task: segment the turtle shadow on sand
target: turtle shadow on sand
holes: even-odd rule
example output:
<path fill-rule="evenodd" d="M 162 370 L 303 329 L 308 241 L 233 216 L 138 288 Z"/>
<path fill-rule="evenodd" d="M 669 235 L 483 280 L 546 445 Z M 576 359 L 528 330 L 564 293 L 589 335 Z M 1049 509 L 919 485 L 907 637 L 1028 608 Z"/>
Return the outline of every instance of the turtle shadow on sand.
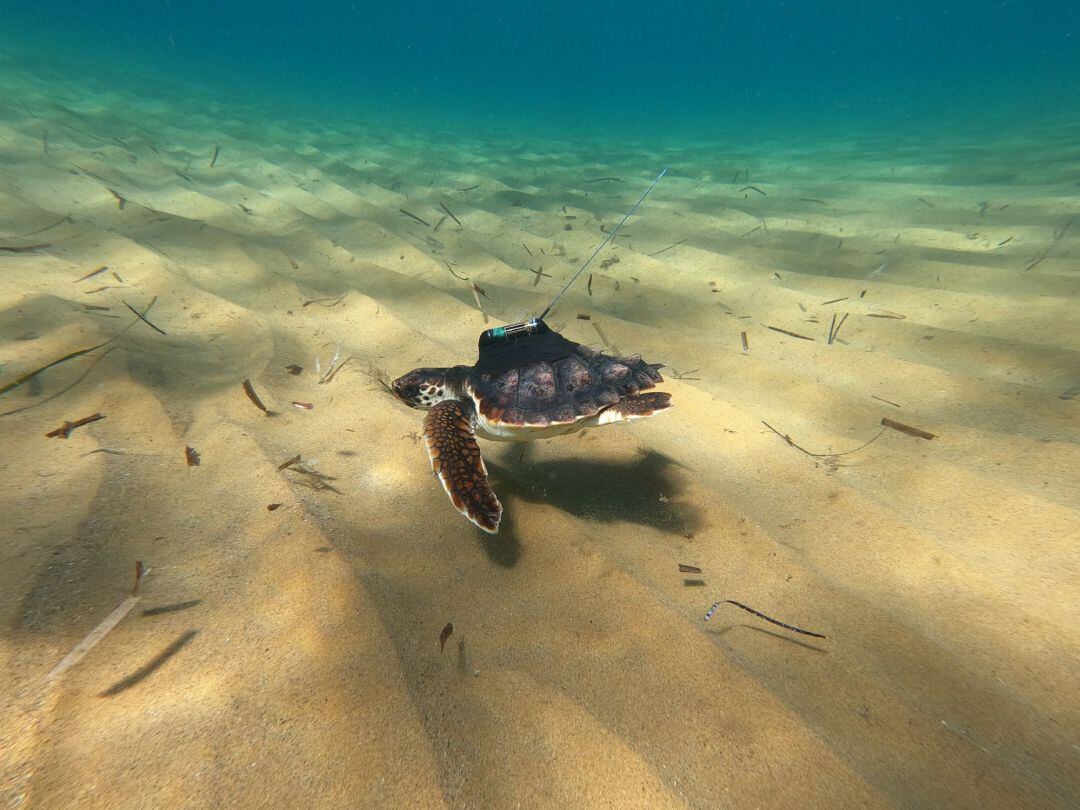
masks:
<path fill-rule="evenodd" d="M 630 461 L 607 461 L 581 458 L 515 463 L 519 450 L 514 448 L 506 465 L 488 460 L 488 473 L 497 483 L 500 493 L 512 504 L 514 500 L 548 504 L 578 518 L 604 523 L 623 522 L 637 523 L 668 534 L 693 535 L 703 524 L 701 512 L 696 505 L 683 502 L 678 497 L 683 485 L 677 472 L 678 462 L 656 451 L 646 450 Z"/>

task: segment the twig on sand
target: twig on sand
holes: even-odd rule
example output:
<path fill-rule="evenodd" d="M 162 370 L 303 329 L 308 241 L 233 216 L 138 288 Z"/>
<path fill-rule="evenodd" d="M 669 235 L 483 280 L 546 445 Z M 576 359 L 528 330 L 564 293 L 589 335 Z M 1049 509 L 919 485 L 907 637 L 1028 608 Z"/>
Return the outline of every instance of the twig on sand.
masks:
<path fill-rule="evenodd" d="M 937 436 L 922 429 L 917 428 L 898 422 L 887 417 L 883 417 L 880 423 L 884 426 L 893 429 L 911 436 L 928 440 L 931 440 Z"/>
<path fill-rule="evenodd" d="M 427 227 L 431 227 L 429 223 L 412 213 L 402 208 L 399 208 L 399 212 L 411 218 L 417 222 Z"/>
<path fill-rule="evenodd" d="M 243 389 L 249 400 L 267 416 L 271 417 L 276 414 L 266 407 L 255 391 L 250 379 L 245 378 L 242 383 Z"/>
<path fill-rule="evenodd" d="M 0 388 L 0 395 L 12 390 L 46 370 L 76 357 L 81 356 L 104 346 L 108 341 L 96 345 L 69 353 L 26 374 L 7 384 Z"/>
<path fill-rule="evenodd" d="M 832 323 L 830 326 L 828 338 L 828 345 L 832 345 L 836 338 L 841 327 L 848 317 L 848 313 L 845 313 L 837 324 L 836 315 L 834 312 L 832 319 Z"/>
<path fill-rule="evenodd" d="M 1053 235 L 1053 239 L 1049 246 L 1038 256 L 1032 259 L 1024 269 L 1025 271 L 1029 271 L 1049 257 L 1050 252 L 1055 248 L 1057 244 L 1064 236 L 1074 223 L 1079 215 L 1073 215 L 1060 231 L 1055 231 Z"/>
<path fill-rule="evenodd" d="M 41 243 L 39 244 L 35 244 L 20 246 L 0 246 L 0 252 L 11 253 L 28 253 L 35 252 L 39 250 L 51 247 L 51 243 Z"/>
<path fill-rule="evenodd" d="M 109 269 L 107 265 L 103 265 L 75 280 L 76 282 L 80 282 L 88 279 L 108 270 Z"/>
<path fill-rule="evenodd" d="M 53 394 L 30 405 L 24 406 L 6 411 L 0 413 L 0 417 L 6 416 L 36 408 L 61 396 L 76 386 L 87 376 L 92 372 L 97 365 L 111 352 L 117 347 L 113 346 L 96 356 L 89 367 L 73 381 Z"/>
<path fill-rule="evenodd" d="M 440 202 L 440 206 L 459 227 L 463 227 L 461 222 L 448 207 L 444 204 Z"/>
<path fill-rule="evenodd" d="M 144 315 L 140 313 L 133 307 L 125 301 L 122 301 L 126 307 L 134 313 L 138 318 L 160 334 L 167 335 L 167 333 L 148 320 Z M 147 308 L 147 312 L 152 307 L 154 302 L 156 302 L 157 298 L 156 295 Z"/>
<path fill-rule="evenodd" d="M 651 253 L 645 255 L 649 256 L 656 256 L 669 250 L 688 241 L 688 238 L 684 238 L 665 247 L 658 251 Z"/>
<path fill-rule="evenodd" d="M 324 373 L 321 374 L 317 384 L 325 384 L 330 382 L 336 375 L 351 359 L 351 357 L 347 358 L 339 364 L 339 360 L 342 346 L 338 344 L 329 365 Z M 316 356 L 316 373 L 320 373 L 321 369 L 320 359 Z"/>
<path fill-rule="evenodd" d="M 469 277 L 465 276 L 462 276 L 455 272 L 452 266 L 448 260 L 443 259 L 444 263 L 449 271 L 453 276 L 459 280 L 464 281 L 469 281 Z"/>
<path fill-rule="evenodd" d="M 705 615 L 704 620 L 708 621 L 712 616 L 721 604 L 731 604 L 764 620 L 791 631 L 817 638 L 827 638 L 825 635 L 815 632 L 799 628 L 774 619 L 762 613 L 739 602 L 728 599 L 717 601 L 713 604 Z"/>
<path fill-rule="evenodd" d="M 306 300 L 302 301 L 302 307 L 306 307 L 313 304 L 323 306 L 327 308 L 333 307 L 342 302 L 344 298 L 348 295 L 348 291 L 337 297 L 328 297 Z"/>
<path fill-rule="evenodd" d="M 353 358 L 347 357 L 337 365 L 328 370 L 326 375 L 319 380 L 319 384 L 325 384 L 331 382 L 332 380 L 343 367 Z"/>
<path fill-rule="evenodd" d="M 0 387 L 0 396 L 18 387 L 48 369 L 80 356 L 85 355 L 116 341 L 140 320 L 135 319 L 111 338 L 97 345 L 69 353 L 28 373 L 21 376 L 15 380 Z M 10 415 L 37 407 L 65 393 L 76 385 L 110 352 L 117 347 L 112 347 L 96 357 L 93 364 L 71 384 L 52 395 L 34 404 L 0 413 L 0 417 Z M 147 313 L 156 300 L 156 296 L 147 307 L 142 314 Z"/>
<path fill-rule="evenodd" d="M 484 324 L 488 324 L 488 316 L 482 305 L 479 293 L 479 288 L 473 283 L 471 289 L 476 304 L 482 315 Z"/>
<path fill-rule="evenodd" d="M 550 274 L 543 272 L 544 268 L 543 264 L 541 264 L 533 271 L 530 267 L 530 271 L 534 273 L 534 278 L 531 286 L 538 286 L 541 277 L 551 277 Z M 615 284 L 618 284 L 617 280 Z"/>
<path fill-rule="evenodd" d="M 814 338 L 803 335 L 781 328 L 768 325 L 764 325 L 770 330 L 803 340 L 813 341 Z"/>
<path fill-rule="evenodd" d="M 851 450 L 835 453 L 815 453 L 807 450 L 796 443 L 786 434 L 781 433 L 776 429 L 763 420 L 762 423 L 771 431 L 783 439 L 791 446 L 809 456 L 817 458 L 824 458 L 852 454 L 864 448 L 876 440 L 885 432 L 884 428 L 873 437 L 859 446 Z"/>
<path fill-rule="evenodd" d="M 46 437 L 53 438 L 57 437 L 67 439 L 76 428 L 98 421 L 106 417 L 100 413 L 96 413 L 89 416 L 77 420 L 73 422 L 69 421 L 65 421 L 61 427 L 55 429 L 45 434 Z"/>
<path fill-rule="evenodd" d="M 24 238 L 38 234 L 51 229 L 63 223 L 72 221 L 70 215 L 65 215 L 65 216 L 48 225 L 26 233 L 18 234 L 16 238 Z"/>
<path fill-rule="evenodd" d="M 135 584 L 132 594 L 121 603 L 68 653 L 45 677 L 45 683 L 52 682 L 77 663 L 113 629 L 119 624 L 141 599 L 137 592 L 140 583 L 150 570 L 139 561 L 136 565 L 136 577 Z"/>
<path fill-rule="evenodd" d="M 280 471 L 288 468 L 302 461 L 302 456 L 298 454 L 288 459 L 284 462 L 279 465 L 277 469 Z"/>

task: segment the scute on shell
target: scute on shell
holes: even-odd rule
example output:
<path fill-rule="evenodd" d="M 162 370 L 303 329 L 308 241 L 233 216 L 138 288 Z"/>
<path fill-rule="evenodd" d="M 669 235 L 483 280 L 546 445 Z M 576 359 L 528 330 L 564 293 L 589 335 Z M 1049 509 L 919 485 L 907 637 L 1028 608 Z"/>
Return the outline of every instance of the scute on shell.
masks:
<path fill-rule="evenodd" d="M 569 394 L 589 388 L 594 383 L 594 377 L 586 363 L 578 357 L 572 355 L 559 363 L 558 371 L 560 384 L 563 390 Z"/>
<path fill-rule="evenodd" d="M 523 406 L 527 403 L 538 404 L 546 404 L 554 399 L 558 393 L 554 368 L 547 362 L 535 364 L 518 370 L 518 404 Z"/>

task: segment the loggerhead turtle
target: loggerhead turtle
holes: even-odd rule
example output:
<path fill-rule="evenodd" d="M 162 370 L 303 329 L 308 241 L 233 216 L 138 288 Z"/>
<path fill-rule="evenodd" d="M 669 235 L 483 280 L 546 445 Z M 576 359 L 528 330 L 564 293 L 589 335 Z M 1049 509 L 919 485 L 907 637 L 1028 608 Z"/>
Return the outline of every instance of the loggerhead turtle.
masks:
<path fill-rule="evenodd" d="M 502 514 L 501 504 L 489 484 L 476 436 L 497 441 L 525 441 L 567 434 L 589 427 L 649 416 L 671 408 L 669 392 L 638 393 L 664 380 L 657 371 L 663 365 L 644 363 L 639 355 L 614 358 L 569 340 L 549 328 L 540 317 L 527 322 L 485 331 L 479 339 L 479 358 L 475 365 L 416 369 L 392 382 L 393 393 L 409 406 L 429 411 L 424 422 L 424 436 L 432 466 L 455 507 L 480 529 L 496 534 Z"/>

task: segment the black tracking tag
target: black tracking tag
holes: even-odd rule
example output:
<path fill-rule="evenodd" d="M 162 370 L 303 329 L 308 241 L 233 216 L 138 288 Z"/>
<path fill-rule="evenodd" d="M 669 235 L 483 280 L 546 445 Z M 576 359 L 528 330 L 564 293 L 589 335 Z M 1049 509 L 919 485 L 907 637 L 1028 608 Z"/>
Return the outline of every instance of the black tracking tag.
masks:
<path fill-rule="evenodd" d="M 535 319 L 528 322 L 490 329 L 481 334 L 478 347 L 479 353 L 476 369 L 478 373 L 497 377 L 512 368 L 525 366 L 544 361 L 552 362 L 571 355 L 577 345 L 549 328 L 542 319 Z"/>

